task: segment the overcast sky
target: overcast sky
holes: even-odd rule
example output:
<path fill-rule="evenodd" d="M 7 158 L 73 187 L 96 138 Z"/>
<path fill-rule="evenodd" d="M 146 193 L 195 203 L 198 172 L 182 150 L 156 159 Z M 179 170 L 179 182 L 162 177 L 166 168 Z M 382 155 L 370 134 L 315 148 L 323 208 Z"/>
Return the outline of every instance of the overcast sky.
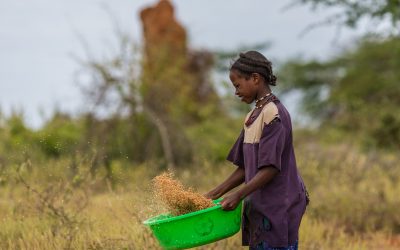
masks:
<path fill-rule="evenodd" d="M 79 37 L 83 37 L 89 45 L 92 54 L 97 57 L 110 54 L 116 47 L 115 26 L 108 12 L 114 17 L 122 30 L 128 33 L 138 42 L 141 38 L 141 27 L 139 22 L 138 13 L 141 9 L 156 2 L 148 0 L 116 0 L 112 1 L 96 0 L 0 0 L 0 110 L 7 115 L 14 109 L 24 111 L 26 122 L 33 127 L 39 127 L 46 118 L 50 116 L 55 107 L 68 112 L 77 112 L 86 106 L 80 90 L 74 82 L 74 75 L 80 68 L 79 64 L 73 59 L 72 55 L 85 59 L 85 52 Z M 347 44 L 363 31 L 343 29 L 339 38 L 335 40 L 335 27 L 318 28 L 299 38 L 300 32 L 310 24 L 322 20 L 329 12 L 312 12 L 306 7 L 298 7 L 285 11 L 281 9 L 291 1 L 241 0 L 210 0 L 206 1 L 182 0 L 173 0 L 178 20 L 186 27 L 191 47 L 214 49 L 234 49 L 243 44 L 253 44 L 265 41 L 272 41 L 272 46 L 265 54 L 274 62 L 281 62 L 288 58 L 300 55 L 307 58 L 327 58 L 338 52 L 341 47 Z"/>

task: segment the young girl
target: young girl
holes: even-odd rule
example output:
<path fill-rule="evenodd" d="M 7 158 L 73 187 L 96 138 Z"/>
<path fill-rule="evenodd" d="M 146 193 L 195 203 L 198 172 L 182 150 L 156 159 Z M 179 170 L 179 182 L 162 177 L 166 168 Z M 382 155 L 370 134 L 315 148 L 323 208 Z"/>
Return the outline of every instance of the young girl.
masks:
<path fill-rule="evenodd" d="M 244 102 L 248 104 L 255 102 L 255 108 L 246 116 L 243 128 L 239 137 L 229 153 L 227 159 L 237 166 L 236 170 L 221 184 L 205 195 L 212 199 L 217 199 L 232 189 L 245 182 L 243 186 L 236 191 L 225 196 L 221 203 L 223 209 L 232 211 L 244 198 L 244 207 L 242 219 L 242 244 L 253 249 L 298 249 L 298 234 L 300 223 L 306 207 L 307 200 L 305 188 L 302 179 L 298 173 L 292 141 L 292 128 L 290 116 L 287 110 L 270 89 L 270 85 L 276 85 L 276 78 L 273 74 L 270 61 L 257 51 L 251 51 L 241 54 L 231 67 L 229 77 L 236 90 L 235 94 Z"/>

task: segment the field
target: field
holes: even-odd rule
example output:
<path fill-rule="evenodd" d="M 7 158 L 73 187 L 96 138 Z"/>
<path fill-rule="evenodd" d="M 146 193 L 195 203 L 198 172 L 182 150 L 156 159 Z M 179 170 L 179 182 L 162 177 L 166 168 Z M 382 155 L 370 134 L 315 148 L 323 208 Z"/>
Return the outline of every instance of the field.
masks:
<path fill-rule="evenodd" d="M 154 162 L 133 166 L 123 162 L 114 162 L 112 166 L 113 179 L 107 179 L 101 169 L 94 174 L 90 172 L 91 164 L 90 159 L 83 158 L 73 166 L 70 159 L 47 160 L 41 165 L 28 161 L 12 166 L 2 166 L 0 180 L 0 212 L 1 216 L 0 241 L 0 249 L 159 249 L 158 243 L 149 230 L 140 223 L 149 217 L 165 211 L 164 206 L 153 199 L 151 179 L 162 171 Z M 311 196 L 311 203 L 302 222 L 300 236 L 300 249 L 400 249 L 400 215 L 397 210 L 400 204 L 399 156 L 387 153 L 364 153 L 358 151 L 349 145 L 326 146 L 322 143 L 304 142 L 297 149 L 298 164 Z M 228 163 L 213 164 L 204 160 L 191 167 L 176 169 L 176 178 L 200 192 L 206 192 L 225 178 L 234 168 Z M 241 249 L 240 233 L 232 237 L 197 249 Z"/>

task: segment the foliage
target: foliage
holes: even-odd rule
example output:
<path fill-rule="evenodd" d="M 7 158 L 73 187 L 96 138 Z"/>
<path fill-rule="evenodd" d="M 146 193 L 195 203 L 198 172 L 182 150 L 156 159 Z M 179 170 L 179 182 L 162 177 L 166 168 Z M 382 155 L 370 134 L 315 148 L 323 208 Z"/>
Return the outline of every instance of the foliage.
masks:
<path fill-rule="evenodd" d="M 205 159 L 209 161 L 217 163 L 225 160 L 230 149 L 235 142 L 235 139 L 239 136 L 241 129 L 243 123 L 241 118 L 238 120 L 231 119 L 227 119 L 223 117 L 214 117 L 203 122 L 189 127 L 187 128 L 188 136 L 193 143 L 193 150 L 196 154 L 195 159 L 201 162 Z"/>
<path fill-rule="evenodd" d="M 400 148 L 399 128 L 400 118 L 398 110 L 400 103 L 400 42 L 399 38 L 383 39 L 376 37 L 366 37 L 352 50 L 345 51 L 336 57 L 325 62 L 314 60 L 310 61 L 294 60 L 288 62 L 281 69 L 280 74 L 284 92 L 296 89 L 304 91 L 303 106 L 305 111 L 315 119 L 320 119 L 322 127 L 334 127 L 346 132 L 351 132 L 355 136 L 364 137 L 363 141 L 368 147 Z"/>
<path fill-rule="evenodd" d="M 29 158 L 35 158 L 40 151 L 34 145 L 35 136 L 34 132 L 27 126 L 26 126 L 23 113 L 13 112 L 10 116 L 6 117 L 2 117 L 2 122 L 0 125 L 0 165 L 16 161 L 21 162 Z"/>
<path fill-rule="evenodd" d="M 311 6 L 314 10 L 318 7 L 336 9 L 336 13 L 328 17 L 319 24 L 335 24 L 341 26 L 345 26 L 353 28 L 357 26 L 363 19 L 368 19 L 374 21 L 375 28 L 380 23 L 382 23 L 388 20 L 390 21 L 394 31 L 398 34 L 399 30 L 398 30 L 400 23 L 400 0 L 365 0 L 361 1 L 345 0 L 294 0 L 291 5 L 298 5 L 298 4 Z"/>
<path fill-rule="evenodd" d="M 128 38 L 121 37 L 121 53 L 114 55 L 110 58 L 98 60 L 91 58 L 81 63 L 89 77 L 89 82 L 83 83 L 85 93 L 93 108 L 90 112 L 91 132 L 88 139 L 96 142 L 96 147 L 102 148 L 102 154 L 107 156 L 110 160 L 118 158 L 114 151 L 126 151 L 130 159 L 137 161 L 142 161 L 152 159 L 162 159 L 167 167 L 189 163 L 193 158 L 193 141 L 189 140 L 185 127 L 200 123 L 212 116 L 224 116 L 219 105 L 220 97 L 214 93 L 210 85 L 208 76 L 212 61 L 208 51 L 190 51 L 189 55 L 183 54 L 176 57 L 168 47 L 145 48 L 154 52 L 155 59 L 143 54 L 142 49 L 137 46 Z M 103 140 L 96 139 L 101 135 Z"/>
<path fill-rule="evenodd" d="M 68 115 L 58 112 L 56 112 L 50 120 L 38 131 L 34 133 L 34 144 L 38 145 L 42 150 L 46 156 L 51 157 L 58 157 L 62 155 L 70 154 L 74 152 L 74 149 L 78 149 L 78 145 L 81 141 L 81 137 L 84 130 L 83 129 L 82 122 L 79 120 L 75 120 Z"/>

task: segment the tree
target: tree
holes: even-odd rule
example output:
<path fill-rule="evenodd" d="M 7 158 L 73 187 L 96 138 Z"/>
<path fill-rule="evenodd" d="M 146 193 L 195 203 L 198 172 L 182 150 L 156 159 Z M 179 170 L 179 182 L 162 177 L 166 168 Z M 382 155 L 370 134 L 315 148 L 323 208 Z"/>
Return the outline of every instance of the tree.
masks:
<path fill-rule="evenodd" d="M 345 51 L 337 57 L 324 62 L 314 60 L 310 61 L 293 60 L 285 64 L 280 71 L 281 80 L 284 91 L 296 89 L 303 91 L 304 95 L 303 102 L 304 109 L 307 113 L 320 121 L 322 127 L 336 127 L 345 132 L 350 132 L 356 135 L 365 136 L 363 141 L 370 145 L 388 148 L 400 148 L 400 114 L 398 110 L 400 103 L 400 39 L 395 37 L 387 40 L 377 36 L 371 37 L 369 36 L 360 41 L 355 48 Z"/>
<path fill-rule="evenodd" d="M 308 28 L 312 28 L 319 25 L 330 24 L 336 24 L 338 27 L 345 26 L 352 28 L 356 27 L 364 18 L 368 19 L 374 22 L 374 27 L 386 20 L 390 22 L 392 30 L 394 34 L 400 35 L 400 0 L 364 0 L 360 1 L 354 0 L 294 0 L 289 6 L 304 5 L 311 6 L 314 10 L 321 7 L 326 8 L 337 9 L 337 13 L 327 17 L 326 19 L 317 24 L 313 24 Z"/>
<path fill-rule="evenodd" d="M 219 98 L 214 91 L 209 80 L 209 72 L 213 63 L 211 54 L 206 51 L 184 50 L 177 55 L 176 50 L 176 45 L 173 41 L 173 34 L 165 33 L 165 29 L 160 29 L 163 33 L 156 39 L 157 43 L 150 42 L 140 47 L 135 45 L 130 38 L 119 36 L 120 46 L 120 53 L 108 59 L 97 60 L 92 58 L 81 61 L 85 74 L 89 74 L 89 82 L 84 83 L 84 92 L 93 106 L 93 115 L 88 116 L 91 128 L 95 133 L 88 131 L 100 146 L 102 155 L 111 156 L 111 152 L 115 151 L 113 141 L 121 134 L 116 132 L 117 128 L 124 129 L 125 137 L 121 140 L 128 144 L 123 144 L 132 150 L 129 155 L 130 159 L 141 161 L 149 159 L 163 158 L 169 168 L 192 161 L 192 143 L 187 136 L 184 126 L 200 123 L 209 117 L 220 113 L 218 102 Z M 105 114 L 105 118 L 99 123 L 99 117 Z M 126 137 L 131 139 L 130 143 L 126 142 Z M 97 130 L 94 125 L 100 125 Z M 166 1 L 161 1 L 166 5 Z"/>
<path fill-rule="evenodd" d="M 90 124 L 92 130 L 96 131 L 95 126 L 96 124 L 100 125 L 97 130 L 98 133 L 93 134 L 94 138 L 100 135 L 103 135 L 97 139 L 100 148 L 106 151 L 102 153 L 110 156 L 112 140 L 116 139 L 116 130 L 124 119 L 131 125 L 124 129 L 124 133 L 132 132 L 128 136 L 131 140 L 130 144 L 137 145 L 132 148 L 135 152 L 131 152 L 130 157 L 134 160 L 142 160 L 146 158 L 147 144 L 152 141 L 151 136 L 156 135 L 150 131 L 156 130 L 160 137 L 163 154 L 169 166 L 173 166 L 174 164 L 170 134 L 167 130 L 167 126 L 163 120 L 158 118 L 154 110 L 143 101 L 144 97 L 140 71 L 141 71 L 140 49 L 136 46 L 132 46 L 131 40 L 125 37 L 120 37 L 121 53 L 110 59 L 106 60 L 92 60 L 81 62 L 91 76 L 90 83 L 82 84 L 84 93 L 91 101 L 93 108 Z M 154 153 L 151 157 L 156 156 L 158 151 L 157 143 L 151 147 Z M 100 123 L 96 123 L 102 112 L 107 118 Z M 154 100 L 153 105 L 157 103 L 161 106 L 157 100 Z"/>

